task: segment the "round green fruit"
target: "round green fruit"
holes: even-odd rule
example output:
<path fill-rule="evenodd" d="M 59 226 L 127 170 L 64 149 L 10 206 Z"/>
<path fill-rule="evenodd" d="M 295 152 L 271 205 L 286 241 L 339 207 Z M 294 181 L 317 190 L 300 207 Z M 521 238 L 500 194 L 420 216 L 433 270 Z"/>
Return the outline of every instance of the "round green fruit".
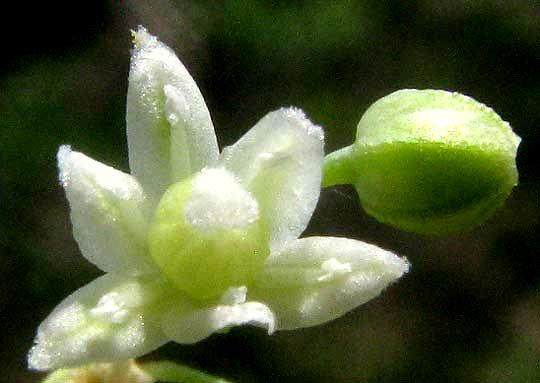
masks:
<path fill-rule="evenodd" d="M 492 109 L 464 95 L 440 90 L 402 90 L 393 93 L 375 102 L 365 113 L 358 124 L 356 140 L 353 145 L 331 154 L 325 160 L 325 186 L 340 183 L 350 183 L 355 186 L 364 209 L 380 221 L 406 231 L 424 235 L 443 235 L 468 231 L 485 221 L 505 200 L 518 180 L 515 158 L 520 139 L 513 132 L 509 124 L 503 121 Z"/>

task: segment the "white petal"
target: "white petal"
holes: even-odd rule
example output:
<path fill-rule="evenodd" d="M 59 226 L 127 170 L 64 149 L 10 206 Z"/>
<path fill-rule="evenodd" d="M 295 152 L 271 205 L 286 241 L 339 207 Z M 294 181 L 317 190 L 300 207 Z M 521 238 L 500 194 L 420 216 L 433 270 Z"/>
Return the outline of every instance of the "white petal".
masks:
<path fill-rule="evenodd" d="M 323 156 L 323 132 L 321 128 L 312 124 L 299 109 L 283 108 L 268 114 L 262 119 L 234 145 L 226 148 L 222 154 L 221 163 L 236 175 L 256 197 L 263 215 L 270 227 L 271 237 L 270 246 L 275 251 L 284 241 L 296 238 L 304 231 L 315 208 L 319 196 L 321 184 L 321 168 Z"/>
<path fill-rule="evenodd" d="M 338 318 L 347 312 L 375 297 L 386 287 L 408 271 L 409 265 L 406 259 L 398 257 L 390 252 L 362 242 L 344 238 L 326 237 L 311 237 L 289 242 L 279 254 L 272 255 L 267 261 L 265 268 L 256 279 L 254 286 L 249 289 L 249 298 L 263 302 L 269 306 L 277 317 L 277 329 L 290 329 L 313 326 Z"/>
<path fill-rule="evenodd" d="M 140 27 L 134 35 L 135 47 L 132 54 L 127 101 L 127 131 L 131 172 L 138 178 L 153 203 L 157 203 L 161 195 L 169 185 L 184 178 L 208 165 L 215 163 L 219 153 L 211 117 L 199 89 L 186 69 L 171 49 L 146 32 L 144 28 Z"/>
<path fill-rule="evenodd" d="M 137 274 L 153 270 L 154 266 L 148 253 L 146 244 L 147 222 L 145 207 L 145 194 L 134 177 L 92 159 L 79 152 L 72 151 L 69 146 L 61 146 L 58 153 L 58 165 L 60 173 L 60 181 L 65 190 L 71 209 L 71 217 L 74 235 L 82 253 L 86 258 L 104 271 L 121 271 L 125 273 Z"/>
<path fill-rule="evenodd" d="M 222 295 L 220 299 L 220 303 L 226 305 L 234 305 L 241 304 L 246 302 L 247 294 L 247 286 L 241 286 L 239 287 L 231 287 Z"/>
<path fill-rule="evenodd" d="M 206 308 L 197 308 L 193 306 L 184 306 L 176 305 L 169 310 L 163 317 L 163 332 L 174 341 L 183 344 L 192 344 L 204 339 L 213 333 L 226 331 L 232 327 L 248 324 L 257 326 L 267 328 L 270 335 L 274 330 L 275 319 L 271 310 L 264 304 L 257 302 L 248 302 L 234 305 L 220 304 Z"/>
<path fill-rule="evenodd" d="M 80 289 L 64 300 L 45 320 L 39 327 L 35 343 L 28 355 L 29 368 L 40 370 L 46 370 L 94 362 L 111 361 L 137 357 L 149 352 L 165 343 L 167 339 L 160 329 L 160 314 L 167 302 L 166 298 L 167 286 L 157 278 L 151 277 L 145 279 L 114 274 L 106 274 Z"/>

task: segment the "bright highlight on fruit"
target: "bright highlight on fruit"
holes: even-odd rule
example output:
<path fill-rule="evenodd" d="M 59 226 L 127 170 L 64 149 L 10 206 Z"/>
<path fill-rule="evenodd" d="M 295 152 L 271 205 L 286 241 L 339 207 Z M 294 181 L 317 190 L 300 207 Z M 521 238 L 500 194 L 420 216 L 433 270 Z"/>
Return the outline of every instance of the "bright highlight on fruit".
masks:
<path fill-rule="evenodd" d="M 358 125 L 355 144 L 330 154 L 325 158 L 323 186 L 349 183 L 355 186 L 364 209 L 380 221 L 403 230 L 423 235 L 443 235 L 468 231 L 485 221 L 503 204 L 518 180 L 515 158 L 520 138 L 514 134 L 509 124 L 502 120 L 492 109 L 464 95 L 440 90 L 401 90 L 384 97 L 376 102 L 366 111 Z"/>

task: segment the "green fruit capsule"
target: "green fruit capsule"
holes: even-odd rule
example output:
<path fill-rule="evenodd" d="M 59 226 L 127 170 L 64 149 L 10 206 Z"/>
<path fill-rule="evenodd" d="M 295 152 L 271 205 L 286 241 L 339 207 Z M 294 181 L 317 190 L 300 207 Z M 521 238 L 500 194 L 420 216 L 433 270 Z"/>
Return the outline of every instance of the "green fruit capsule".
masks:
<path fill-rule="evenodd" d="M 355 185 L 363 208 L 380 221 L 403 230 L 424 235 L 443 235 L 468 231 L 485 221 L 501 206 L 519 179 L 515 159 L 520 138 L 514 134 L 510 126 L 491 109 L 467 96 L 440 90 L 401 90 L 384 97 L 373 104 L 365 113 L 358 124 L 356 140 L 354 144 L 330 154 L 325 158 L 323 186 L 348 183 Z"/>
<path fill-rule="evenodd" d="M 263 265 L 269 253 L 267 234 L 260 216 L 257 201 L 235 179 L 233 175 L 223 169 L 204 169 L 193 177 L 175 184 L 166 191 L 159 204 L 149 232 L 149 242 L 150 254 L 162 271 L 176 287 L 196 299 L 202 300 L 219 298 L 229 287 L 245 286 Z"/>

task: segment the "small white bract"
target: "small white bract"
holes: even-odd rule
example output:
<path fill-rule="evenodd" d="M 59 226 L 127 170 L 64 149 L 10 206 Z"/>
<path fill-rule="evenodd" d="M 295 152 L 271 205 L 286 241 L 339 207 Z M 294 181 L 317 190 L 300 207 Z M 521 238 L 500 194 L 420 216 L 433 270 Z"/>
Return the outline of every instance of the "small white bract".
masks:
<path fill-rule="evenodd" d="M 321 237 L 298 239 L 307 226 L 319 198 L 323 155 L 323 130 L 309 121 L 300 109 L 285 108 L 269 113 L 236 143 L 219 154 L 213 127 L 205 102 L 193 79 L 172 51 L 141 27 L 134 35 L 135 47 L 132 58 L 127 101 L 127 130 L 131 175 L 112 168 L 62 145 L 58 154 L 60 180 L 70 204 L 74 235 L 83 255 L 106 273 L 64 300 L 41 324 L 28 358 L 30 368 L 40 370 L 139 357 L 171 340 L 181 343 L 193 343 L 237 325 L 250 324 L 264 327 L 269 331 L 306 327 L 332 320 L 379 294 L 384 288 L 408 271 L 408 262 L 387 251 L 352 239 Z"/>

